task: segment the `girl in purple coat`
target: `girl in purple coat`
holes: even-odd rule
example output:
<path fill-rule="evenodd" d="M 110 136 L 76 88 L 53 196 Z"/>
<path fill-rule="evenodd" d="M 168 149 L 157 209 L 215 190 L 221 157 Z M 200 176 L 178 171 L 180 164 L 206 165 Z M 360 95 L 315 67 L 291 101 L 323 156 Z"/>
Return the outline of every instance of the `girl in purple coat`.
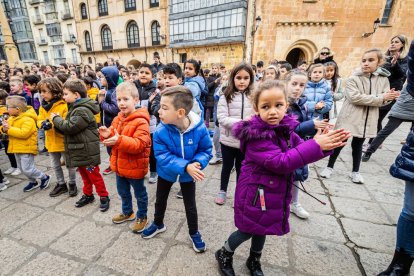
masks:
<path fill-rule="evenodd" d="M 215 253 L 221 275 L 235 275 L 232 265 L 232 257 L 237 247 L 247 240 L 251 239 L 250 255 L 246 263 L 251 275 L 263 275 L 260 262 L 261 253 L 265 243 L 266 235 L 283 235 L 289 232 L 289 205 L 291 201 L 291 191 L 293 179 L 293 174 L 295 170 L 325 157 L 330 150 L 344 145 L 349 133 L 343 130 L 328 131 L 328 129 L 318 131 L 314 138 L 304 142 L 294 131 L 298 123 L 292 116 L 286 115 L 288 104 L 286 90 L 284 83 L 277 81 L 264 81 L 257 89 L 253 99 L 253 104 L 256 115 L 249 120 L 237 123 L 233 129 L 234 135 L 241 141 L 240 148 L 245 155 L 236 189 L 234 209 L 235 213 L 235 224 L 238 229 L 230 235 L 222 248 Z"/>

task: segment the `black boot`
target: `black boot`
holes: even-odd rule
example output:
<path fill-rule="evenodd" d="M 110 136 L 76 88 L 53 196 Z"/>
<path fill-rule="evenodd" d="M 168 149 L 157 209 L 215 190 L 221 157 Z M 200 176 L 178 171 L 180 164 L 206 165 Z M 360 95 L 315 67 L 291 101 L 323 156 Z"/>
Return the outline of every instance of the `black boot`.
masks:
<path fill-rule="evenodd" d="M 109 209 L 110 205 L 110 201 L 109 197 L 100 197 L 100 210 L 101 212 L 105 212 Z"/>
<path fill-rule="evenodd" d="M 68 192 L 68 188 L 67 188 L 66 184 L 57 184 L 55 187 L 49 194 L 50 197 L 56 197 L 60 195 Z"/>
<path fill-rule="evenodd" d="M 220 250 L 216 251 L 215 256 L 217 261 L 218 261 L 220 273 L 223 276 L 234 276 L 235 274 L 233 267 L 233 256 L 234 252 L 228 252 L 223 246 Z"/>
<path fill-rule="evenodd" d="M 83 196 L 75 203 L 75 207 L 79 208 L 91 203 L 93 203 L 95 199 L 93 195 L 89 196 L 85 195 L 81 195 Z"/>
<path fill-rule="evenodd" d="M 362 162 L 368 162 L 372 154 L 373 153 L 365 152 L 362 157 Z"/>
<path fill-rule="evenodd" d="M 250 251 L 250 255 L 246 262 L 246 265 L 250 272 L 250 275 L 253 276 L 262 276 L 264 275 L 262 270 L 261 267 L 260 259 L 261 257 L 261 253 L 257 253 L 252 251 Z"/>
<path fill-rule="evenodd" d="M 75 197 L 78 193 L 77 187 L 75 182 L 74 184 L 69 184 L 69 196 L 71 197 Z"/>
<path fill-rule="evenodd" d="M 395 251 L 393 259 L 387 270 L 377 275 L 380 276 L 406 276 L 410 274 L 410 269 L 413 262 L 414 258 L 412 257 L 403 250 L 405 249 L 400 249 L 400 251 Z"/>

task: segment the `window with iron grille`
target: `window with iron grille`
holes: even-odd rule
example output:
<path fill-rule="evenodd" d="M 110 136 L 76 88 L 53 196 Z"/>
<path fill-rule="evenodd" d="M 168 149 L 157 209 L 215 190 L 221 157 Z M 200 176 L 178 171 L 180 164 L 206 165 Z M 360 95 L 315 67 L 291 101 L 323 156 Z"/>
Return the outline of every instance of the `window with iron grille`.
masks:
<path fill-rule="evenodd" d="M 138 47 L 140 46 L 139 37 L 139 31 L 137 23 L 135 21 L 131 21 L 127 26 L 127 40 L 128 48 Z"/>
<path fill-rule="evenodd" d="M 130 11 L 132 11 L 136 10 L 136 0 L 124 0 L 125 10 L 125 12 Z"/>
<path fill-rule="evenodd" d="M 81 3 L 81 18 L 84 19 L 88 19 L 87 10 L 86 4 L 85 3 Z"/>
<path fill-rule="evenodd" d="M 159 25 L 158 21 L 154 21 L 151 26 L 152 44 L 153 45 L 160 45 L 160 23 Z"/>
<path fill-rule="evenodd" d="M 112 38 L 111 31 L 109 27 L 108 26 L 104 26 L 101 31 L 101 35 L 102 47 L 103 50 L 113 49 Z"/>
<path fill-rule="evenodd" d="M 98 3 L 98 12 L 99 16 L 104 16 L 108 15 L 108 9 L 107 0 L 99 0 Z"/>
<path fill-rule="evenodd" d="M 85 42 L 86 50 L 88 51 L 92 51 L 92 48 L 91 39 L 90 35 L 88 31 L 85 31 Z"/>
<path fill-rule="evenodd" d="M 386 0 L 386 2 L 383 14 L 381 21 L 381 24 L 388 24 L 389 18 L 391 14 L 392 9 L 394 1 L 392 0 Z"/>

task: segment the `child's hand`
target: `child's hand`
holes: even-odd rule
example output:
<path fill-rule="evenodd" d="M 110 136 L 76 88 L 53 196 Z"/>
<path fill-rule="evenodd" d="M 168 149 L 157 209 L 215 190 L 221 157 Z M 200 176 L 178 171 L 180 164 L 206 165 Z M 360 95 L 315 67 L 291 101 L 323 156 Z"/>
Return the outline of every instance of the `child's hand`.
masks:
<path fill-rule="evenodd" d="M 119 138 L 119 135 L 116 129 L 114 131 L 114 136 L 113 136 L 109 138 L 104 140 L 103 143 L 106 146 L 111 146 L 115 145 Z"/>
<path fill-rule="evenodd" d="M 53 122 L 53 118 L 60 115 L 57 113 L 51 113 L 50 117 Z"/>
<path fill-rule="evenodd" d="M 99 91 L 98 96 L 98 103 L 100 103 L 105 99 L 106 91 L 103 89 Z"/>
<path fill-rule="evenodd" d="M 152 94 L 149 98 L 149 102 L 152 103 L 152 102 L 158 93 L 157 94 L 156 92 Z"/>
<path fill-rule="evenodd" d="M 7 120 L 4 120 L 3 123 L 3 131 L 6 132 L 9 130 L 9 125 Z"/>
<path fill-rule="evenodd" d="M 400 92 L 395 90 L 393 87 L 392 89 L 389 89 L 391 90 L 383 94 L 383 97 L 385 101 L 391 101 L 399 97 L 400 96 Z"/>
<path fill-rule="evenodd" d="M 193 178 L 195 182 L 198 181 L 202 181 L 204 178 L 204 174 L 201 170 L 201 166 L 199 162 L 193 162 L 195 163 L 188 164 L 186 170 L 189 175 Z"/>
<path fill-rule="evenodd" d="M 106 126 L 100 126 L 98 130 L 100 135 L 105 139 L 109 137 L 111 133 L 111 128 L 108 129 Z"/>
<path fill-rule="evenodd" d="M 330 129 L 332 129 L 333 125 L 329 123 L 329 120 L 328 119 L 320 120 L 318 118 L 314 119 L 314 123 L 316 131 L 318 129 L 324 129 L 328 127 Z"/>
<path fill-rule="evenodd" d="M 319 102 L 315 105 L 315 109 L 321 109 L 325 107 L 325 103 L 322 101 L 320 102 Z"/>
<path fill-rule="evenodd" d="M 320 146 L 323 151 L 326 151 L 334 149 L 338 147 L 341 147 L 346 145 L 346 140 L 350 138 L 351 137 L 350 132 L 346 131 L 343 129 L 339 129 L 331 131 L 330 132 L 328 128 L 326 128 L 322 131 L 320 128 L 317 133 L 314 137 L 315 142 Z"/>

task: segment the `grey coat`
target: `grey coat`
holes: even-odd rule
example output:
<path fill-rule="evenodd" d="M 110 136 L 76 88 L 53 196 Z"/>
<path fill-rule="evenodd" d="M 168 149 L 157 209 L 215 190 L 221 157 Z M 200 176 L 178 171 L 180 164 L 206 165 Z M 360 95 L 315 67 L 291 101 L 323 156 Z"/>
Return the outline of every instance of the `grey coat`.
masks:
<path fill-rule="evenodd" d="M 391 109 L 390 112 L 389 116 L 403 120 L 414 121 L 414 99 L 408 92 L 405 85 L 402 90 L 401 93 L 400 97 L 398 98 L 396 102 Z"/>

